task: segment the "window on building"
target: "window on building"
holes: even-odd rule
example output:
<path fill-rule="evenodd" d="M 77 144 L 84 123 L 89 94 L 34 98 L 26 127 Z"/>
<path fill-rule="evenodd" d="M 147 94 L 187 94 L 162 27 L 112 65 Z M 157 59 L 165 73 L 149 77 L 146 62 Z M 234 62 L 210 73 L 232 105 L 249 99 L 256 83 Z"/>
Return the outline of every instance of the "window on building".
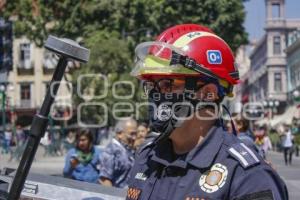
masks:
<path fill-rule="evenodd" d="M 280 18 L 280 4 L 272 4 L 272 18 Z"/>
<path fill-rule="evenodd" d="M 296 73 L 291 73 L 291 82 L 292 86 L 295 86 L 296 85 L 295 74 Z"/>
<path fill-rule="evenodd" d="M 30 54 L 31 56 L 30 47 L 30 43 L 21 43 L 20 46 L 20 67 L 25 68 L 29 68 L 33 67 L 31 65 L 31 61 Z"/>
<path fill-rule="evenodd" d="M 20 89 L 21 87 L 20 93 L 21 91 L 21 100 L 30 100 L 31 96 L 30 84 L 21 84 Z"/>
<path fill-rule="evenodd" d="M 278 92 L 282 91 L 282 82 L 281 78 L 282 80 L 281 74 L 280 72 L 276 72 L 274 75 L 274 89 L 277 93 Z"/>
<path fill-rule="evenodd" d="M 281 40 L 280 36 L 274 36 L 273 41 L 273 54 L 281 54 Z"/>
<path fill-rule="evenodd" d="M 58 62 L 58 56 L 55 56 L 57 55 L 49 51 L 45 51 L 44 54 L 44 58 L 43 63 L 45 68 L 52 69 L 54 69 L 56 66 Z"/>

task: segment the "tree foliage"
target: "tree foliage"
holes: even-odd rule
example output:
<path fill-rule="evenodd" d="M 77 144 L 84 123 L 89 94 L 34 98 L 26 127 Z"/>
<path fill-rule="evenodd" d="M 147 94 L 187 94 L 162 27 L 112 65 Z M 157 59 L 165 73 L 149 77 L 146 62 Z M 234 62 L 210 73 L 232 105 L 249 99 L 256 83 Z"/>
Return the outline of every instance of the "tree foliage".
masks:
<path fill-rule="evenodd" d="M 73 39 L 80 37 L 86 38 L 92 32 L 96 30 L 103 30 L 119 32 L 121 37 L 130 37 L 138 42 L 145 39 L 145 30 L 151 31 L 152 35 L 156 35 L 167 27 L 177 24 L 184 23 L 193 23 L 202 24 L 208 26 L 229 43 L 234 51 L 242 44 L 247 43 L 247 35 L 244 30 L 243 24 L 245 16 L 243 4 L 242 0 L 187 0 L 183 1 L 179 0 L 57 0 L 9 0 L 6 5 L 7 9 L 1 14 L 7 17 L 14 15 L 19 19 L 15 22 L 17 35 L 24 35 L 36 42 L 36 44 L 41 45 L 49 33 Z"/>
<path fill-rule="evenodd" d="M 14 25 L 14 30 L 16 37 L 25 35 L 39 46 L 42 46 L 47 36 L 51 34 L 72 39 L 83 42 L 85 46 L 91 49 L 91 55 L 89 63 L 85 65 L 73 74 L 73 81 L 77 79 L 79 75 L 86 73 L 101 73 L 109 77 L 110 81 L 121 80 L 130 80 L 128 73 L 132 67 L 133 53 L 134 48 L 138 42 L 152 39 L 163 30 L 176 24 L 185 23 L 193 23 L 206 25 L 227 41 L 234 51 L 241 45 L 247 43 L 247 34 L 244 29 L 243 24 L 245 16 L 243 1 L 239 0 L 131 0 L 8 0 L 4 12 L 1 12 L 2 17 L 16 19 Z M 84 87 L 101 87 L 100 83 L 86 82 Z M 109 93 L 106 103 L 110 104 L 115 101 Z M 131 101 L 137 101 L 138 93 L 137 92 Z M 83 101 L 76 96 L 75 98 L 77 102 Z"/>

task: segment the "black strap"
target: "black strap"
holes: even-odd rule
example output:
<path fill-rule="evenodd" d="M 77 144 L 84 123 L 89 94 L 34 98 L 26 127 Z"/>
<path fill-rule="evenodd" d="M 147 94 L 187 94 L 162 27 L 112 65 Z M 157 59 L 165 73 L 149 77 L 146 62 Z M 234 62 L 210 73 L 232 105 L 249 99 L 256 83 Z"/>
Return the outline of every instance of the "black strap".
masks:
<path fill-rule="evenodd" d="M 235 71 L 228 74 L 234 79 L 237 80 L 239 80 L 239 72 L 237 71 Z"/>
<path fill-rule="evenodd" d="M 198 78 L 196 77 L 188 77 L 186 78 L 185 79 L 185 89 L 190 91 L 194 91 L 195 87 L 196 89 L 197 83 Z"/>
<path fill-rule="evenodd" d="M 230 118 L 232 128 L 234 136 L 235 135 L 237 135 L 237 132 L 234 124 L 230 113 L 228 109 L 225 105 L 222 104 L 222 106 L 229 116 Z"/>
<path fill-rule="evenodd" d="M 212 72 L 203 66 L 204 65 L 199 64 L 193 59 L 186 56 L 181 55 L 173 51 L 170 65 L 173 65 L 180 64 L 187 68 L 191 69 L 195 71 L 203 74 L 210 77 L 217 79 L 221 79 L 221 78 L 212 73 Z"/>
<path fill-rule="evenodd" d="M 171 60 L 170 65 L 173 65 L 180 64 L 187 68 L 203 74 L 212 78 L 217 79 L 222 79 L 213 73 L 203 65 L 198 63 L 193 59 L 186 56 L 181 55 L 174 51 L 172 51 L 172 56 Z M 239 80 L 239 72 L 237 71 L 235 71 L 228 74 L 234 79 L 237 80 Z"/>

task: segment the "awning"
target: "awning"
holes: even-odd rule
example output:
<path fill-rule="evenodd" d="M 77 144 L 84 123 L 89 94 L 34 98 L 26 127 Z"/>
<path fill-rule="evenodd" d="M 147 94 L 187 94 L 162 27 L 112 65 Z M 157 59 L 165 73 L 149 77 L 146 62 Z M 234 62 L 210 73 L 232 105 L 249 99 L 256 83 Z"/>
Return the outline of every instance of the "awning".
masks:
<path fill-rule="evenodd" d="M 259 126 L 268 125 L 270 120 L 267 118 L 262 118 L 264 119 L 258 120 L 254 123 Z"/>
<path fill-rule="evenodd" d="M 299 108 L 298 109 L 296 105 L 295 106 L 291 106 L 281 115 L 276 116 L 270 121 L 270 125 L 273 127 L 275 127 L 281 124 L 291 124 L 293 118 L 299 118 L 300 111 Z"/>

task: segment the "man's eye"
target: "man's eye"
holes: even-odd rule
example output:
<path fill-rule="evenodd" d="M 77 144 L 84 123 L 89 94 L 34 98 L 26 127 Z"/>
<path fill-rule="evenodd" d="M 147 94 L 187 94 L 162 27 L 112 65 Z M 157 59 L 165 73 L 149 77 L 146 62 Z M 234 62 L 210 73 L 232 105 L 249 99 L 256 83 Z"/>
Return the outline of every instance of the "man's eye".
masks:
<path fill-rule="evenodd" d="M 164 80 L 159 82 L 159 87 L 162 92 L 170 92 L 170 91 L 172 87 L 172 82 L 167 80 Z"/>
<path fill-rule="evenodd" d="M 161 86 L 161 87 L 166 88 L 171 88 L 172 86 L 172 84 L 167 82 L 165 84 L 164 82 Z"/>
<path fill-rule="evenodd" d="M 181 89 L 185 87 L 182 85 L 175 85 L 174 84 L 173 89 Z"/>

